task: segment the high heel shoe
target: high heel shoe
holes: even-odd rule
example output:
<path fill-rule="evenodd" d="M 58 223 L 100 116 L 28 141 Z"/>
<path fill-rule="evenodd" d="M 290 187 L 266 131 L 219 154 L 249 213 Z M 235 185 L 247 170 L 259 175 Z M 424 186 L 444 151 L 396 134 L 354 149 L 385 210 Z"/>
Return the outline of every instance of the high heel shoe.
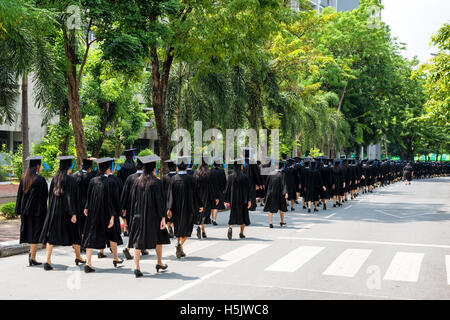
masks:
<path fill-rule="evenodd" d="M 246 238 L 244 234 L 242 233 L 239 234 L 240 239 L 245 239 Z"/>
<path fill-rule="evenodd" d="M 280 222 L 280 227 L 282 227 L 286 225 L 286 223 L 284 222 Z"/>
<path fill-rule="evenodd" d="M 200 239 L 201 239 L 201 230 L 199 225 L 196 230 L 197 234 L 197 238 Z"/>
<path fill-rule="evenodd" d="M 31 253 L 29 256 L 29 266 L 41 265 L 42 263 L 36 261 L 31 258 Z"/>
<path fill-rule="evenodd" d="M 75 264 L 78 266 L 79 264 L 83 264 L 82 265 L 86 263 L 86 261 L 76 258 L 75 260 Z"/>
<path fill-rule="evenodd" d="M 100 252 L 99 251 L 97 255 L 99 259 L 108 257 L 104 254 L 105 253 Z"/>
<path fill-rule="evenodd" d="M 273 228 L 273 224 L 269 224 L 269 228 Z"/>
<path fill-rule="evenodd" d="M 53 268 L 50 264 L 46 263 L 44 265 L 44 270 L 48 271 L 53 270 Z"/>
<path fill-rule="evenodd" d="M 161 270 L 165 271 L 168 267 L 168 266 L 167 264 L 161 265 L 158 264 L 155 266 L 157 273 Z"/>
<path fill-rule="evenodd" d="M 182 257 L 181 250 L 181 246 L 182 245 L 178 244 L 176 246 L 176 258 L 178 258 L 178 259 Z"/>
<path fill-rule="evenodd" d="M 136 278 L 143 277 L 143 274 L 140 270 L 136 269 L 135 268 L 134 273 Z"/>
<path fill-rule="evenodd" d="M 94 269 L 88 265 L 86 264 L 84 267 L 84 272 L 86 273 L 90 273 L 95 272 L 95 269 Z"/>
<path fill-rule="evenodd" d="M 207 238 L 206 232 L 202 232 L 202 238 Z"/>
<path fill-rule="evenodd" d="M 122 264 L 123 262 L 123 260 L 115 260 L 114 258 L 113 263 L 114 267 L 117 267 L 118 264 Z"/>
<path fill-rule="evenodd" d="M 132 257 L 128 249 L 126 248 L 124 248 L 123 251 L 123 253 L 125 257 L 127 260 L 131 260 L 132 258 Z"/>
<path fill-rule="evenodd" d="M 232 238 L 232 228 L 228 228 L 227 237 L 230 241 Z"/>

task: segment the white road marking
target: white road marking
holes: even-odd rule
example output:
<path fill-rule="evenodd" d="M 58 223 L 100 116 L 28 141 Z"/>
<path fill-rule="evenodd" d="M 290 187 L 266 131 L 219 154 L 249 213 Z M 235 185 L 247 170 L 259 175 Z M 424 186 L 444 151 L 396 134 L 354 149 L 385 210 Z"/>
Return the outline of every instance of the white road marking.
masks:
<path fill-rule="evenodd" d="M 279 237 L 276 239 L 291 240 L 305 240 L 314 241 L 337 242 L 351 243 L 370 244 L 379 244 L 386 245 L 403 246 L 424 247 L 439 248 L 450 249 L 449 245 L 428 244 L 408 243 L 391 242 L 375 241 L 354 240 L 338 239 L 318 238 L 296 237 Z"/>
<path fill-rule="evenodd" d="M 349 206 L 343 209 L 346 210 L 352 207 L 352 205 Z"/>
<path fill-rule="evenodd" d="M 207 279 L 223 271 L 224 270 L 216 270 L 190 283 L 180 287 L 177 289 L 161 296 L 155 299 L 156 300 L 165 300 L 188 289 L 189 289 Z"/>
<path fill-rule="evenodd" d="M 433 213 L 425 213 L 413 215 L 400 216 L 387 213 L 387 212 L 380 210 L 374 210 L 381 213 L 387 215 L 397 218 L 399 218 L 401 219 L 414 217 L 426 215 L 433 215 Z"/>
<path fill-rule="evenodd" d="M 347 249 L 322 273 L 325 275 L 337 276 L 350 277 L 354 277 L 372 252 L 372 250 L 362 249 Z"/>
<path fill-rule="evenodd" d="M 326 218 L 330 218 L 337 214 L 337 212 L 334 213 L 330 215 L 325 217 Z"/>
<path fill-rule="evenodd" d="M 421 265 L 424 255 L 423 253 L 397 252 L 392 261 L 383 279 L 385 280 L 400 281 L 417 282 L 419 275 Z"/>
<path fill-rule="evenodd" d="M 301 229 L 296 231 L 297 232 L 301 232 L 309 229 L 315 224 L 308 224 L 301 226 Z"/>
<path fill-rule="evenodd" d="M 223 255 L 218 257 L 216 261 L 209 261 L 199 265 L 203 267 L 225 268 L 246 258 L 252 255 L 265 248 L 269 247 L 269 245 L 261 244 L 247 244 Z"/>
<path fill-rule="evenodd" d="M 305 246 L 301 246 L 283 257 L 265 269 L 265 271 L 291 272 L 295 272 L 297 270 L 324 249 L 324 247 Z"/>
<path fill-rule="evenodd" d="M 446 255 L 445 258 L 446 267 L 447 277 L 448 285 L 450 285 L 450 255 Z"/>

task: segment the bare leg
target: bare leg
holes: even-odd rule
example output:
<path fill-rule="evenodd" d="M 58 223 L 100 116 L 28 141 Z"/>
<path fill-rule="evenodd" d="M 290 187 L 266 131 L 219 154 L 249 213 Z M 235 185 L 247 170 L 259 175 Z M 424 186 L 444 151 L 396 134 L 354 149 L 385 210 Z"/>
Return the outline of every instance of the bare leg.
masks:
<path fill-rule="evenodd" d="M 38 244 L 30 244 L 30 255 L 31 259 L 35 261 L 36 259 L 36 254 L 38 246 Z"/>
<path fill-rule="evenodd" d="M 205 232 L 205 224 L 201 224 L 203 225 L 200 225 L 201 231 L 204 232 Z"/>
<path fill-rule="evenodd" d="M 273 224 L 273 213 L 269 212 L 268 216 L 269 214 L 269 224 Z"/>
<path fill-rule="evenodd" d="M 46 248 L 46 262 L 51 265 L 51 258 L 52 252 L 54 245 L 50 245 L 52 244 L 47 243 Z"/>
<path fill-rule="evenodd" d="M 140 262 L 141 250 L 135 248 L 134 251 L 134 257 L 135 269 L 140 271 Z"/>
<path fill-rule="evenodd" d="M 76 259 L 83 260 L 83 258 L 81 256 L 80 245 L 73 245 L 73 246 L 75 253 Z"/>
<path fill-rule="evenodd" d="M 110 246 L 113 253 L 113 259 L 115 260 L 119 260 L 118 258 L 117 247 L 117 243 L 112 241 L 110 241 Z"/>
<path fill-rule="evenodd" d="M 284 217 L 285 213 L 282 211 L 280 211 L 280 222 L 283 223 L 284 223 Z"/>
<path fill-rule="evenodd" d="M 215 221 L 216 221 L 217 216 L 218 212 L 218 211 L 217 209 L 213 209 L 212 212 L 212 220 Z"/>
<path fill-rule="evenodd" d="M 157 264 L 163 266 L 162 259 L 162 245 L 157 245 L 155 249 L 157 257 Z"/>
<path fill-rule="evenodd" d="M 93 250 L 94 249 L 86 248 L 86 261 L 87 259 L 86 265 L 90 267 L 92 267 L 91 258 L 92 258 Z"/>
<path fill-rule="evenodd" d="M 245 225 L 246 224 L 242 224 L 240 227 L 240 233 L 243 234 L 244 233 Z"/>

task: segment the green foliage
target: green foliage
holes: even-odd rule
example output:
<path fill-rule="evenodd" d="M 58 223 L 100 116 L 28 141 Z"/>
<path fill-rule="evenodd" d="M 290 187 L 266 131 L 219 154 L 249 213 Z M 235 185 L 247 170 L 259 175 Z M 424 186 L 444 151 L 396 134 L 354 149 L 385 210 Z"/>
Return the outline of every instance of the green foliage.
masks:
<path fill-rule="evenodd" d="M 139 156 L 146 156 L 151 155 L 154 153 L 149 149 L 143 149 L 143 151 L 142 149 L 138 155 Z"/>
<path fill-rule="evenodd" d="M 5 204 L 0 207 L 0 211 L 5 218 L 10 219 L 16 218 L 15 207 L 16 207 L 16 203 L 14 202 L 10 202 Z"/>

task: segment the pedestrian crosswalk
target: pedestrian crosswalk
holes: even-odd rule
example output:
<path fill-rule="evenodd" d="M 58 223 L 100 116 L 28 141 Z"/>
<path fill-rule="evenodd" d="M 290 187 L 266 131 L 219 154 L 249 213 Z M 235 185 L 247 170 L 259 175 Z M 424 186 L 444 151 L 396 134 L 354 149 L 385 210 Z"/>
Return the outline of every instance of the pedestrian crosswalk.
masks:
<path fill-rule="evenodd" d="M 382 245 L 375 248 L 342 248 L 319 246 L 300 245 L 289 249 L 282 253 L 274 256 L 272 251 L 268 256 L 266 250 L 275 244 L 246 243 L 242 241 L 237 248 L 233 245 L 231 250 L 229 246 L 223 246 L 220 241 L 191 241 L 186 244 L 185 251 L 190 255 L 194 253 L 202 255 L 202 250 L 208 250 L 204 256 L 212 258 L 208 261 L 202 262 L 198 266 L 219 269 L 225 269 L 239 262 L 244 264 L 247 259 L 258 254 L 264 257 L 264 264 L 258 262 L 258 269 L 254 272 L 289 273 L 294 273 L 305 268 L 310 264 L 314 265 L 314 269 L 308 268 L 309 272 L 315 272 L 309 276 L 317 276 L 351 278 L 368 273 L 366 268 L 378 264 L 376 260 L 369 261 L 373 255 L 375 260 L 382 256 L 388 258 L 388 262 L 384 261 L 379 264 L 382 274 L 382 280 L 410 283 L 418 282 L 423 265 L 427 264 L 427 254 L 420 252 L 410 252 L 394 251 L 384 256 Z M 450 285 L 450 255 L 444 255 L 442 270 L 436 270 L 446 275 L 445 283 Z M 174 254 L 167 249 L 166 257 Z M 435 262 L 431 263 L 431 253 L 428 261 L 435 268 Z M 216 257 L 211 257 L 212 252 L 218 253 Z"/>

